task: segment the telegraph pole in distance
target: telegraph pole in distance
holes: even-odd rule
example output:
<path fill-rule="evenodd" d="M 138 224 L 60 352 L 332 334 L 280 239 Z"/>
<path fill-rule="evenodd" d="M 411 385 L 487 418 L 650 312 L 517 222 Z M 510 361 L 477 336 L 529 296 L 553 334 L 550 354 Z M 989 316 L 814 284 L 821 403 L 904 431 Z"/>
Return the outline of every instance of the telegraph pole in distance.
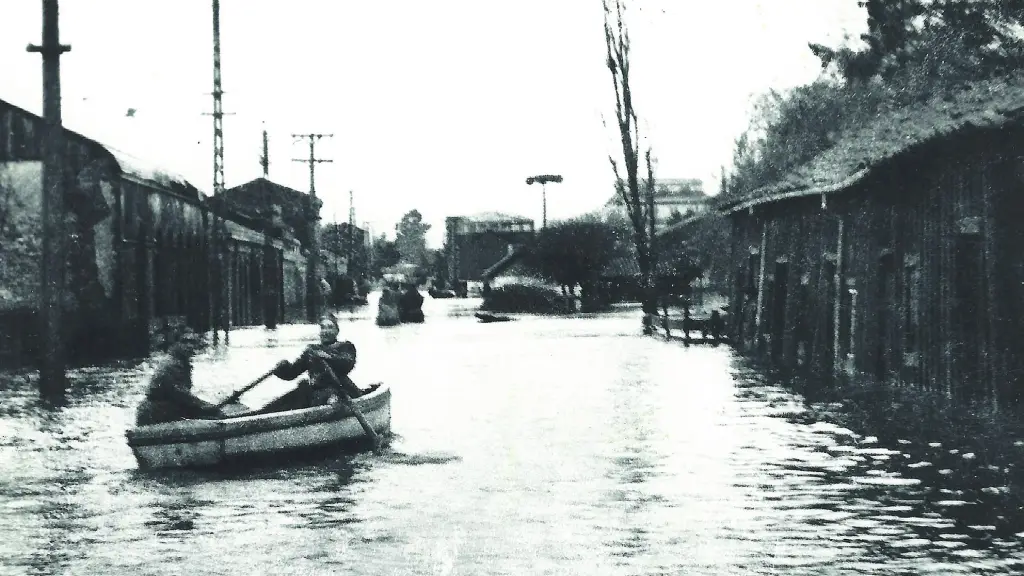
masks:
<path fill-rule="evenodd" d="M 317 235 L 318 230 L 319 214 L 316 209 L 315 168 L 318 163 L 329 163 L 334 161 L 329 159 L 318 159 L 315 154 L 315 146 L 317 141 L 324 138 L 332 138 L 334 134 L 322 134 L 311 133 L 307 134 L 292 134 L 295 139 L 307 139 L 309 143 L 309 159 L 292 159 L 296 162 L 309 163 L 310 179 L 308 206 L 310 238 L 309 255 L 307 267 L 307 320 L 313 323 L 317 323 L 322 298 L 320 287 L 318 270 L 319 266 L 319 251 Z"/>
<path fill-rule="evenodd" d="M 29 45 L 26 51 L 41 53 L 43 64 L 43 116 L 44 120 L 41 218 L 43 226 L 42 235 L 41 283 L 39 307 L 43 341 L 40 369 L 40 395 L 45 399 L 59 398 L 66 390 L 65 353 L 62 330 L 62 303 L 65 290 L 66 234 L 64 223 L 63 180 L 63 159 L 65 152 L 61 112 L 60 58 L 62 54 L 71 50 L 70 46 L 59 43 L 59 13 L 58 0 L 43 0 L 42 46 Z"/>
<path fill-rule="evenodd" d="M 219 336 L 218 329 L 223 327 L 227 342 L 230 323 L 230 317 L 227 311 L 230 300 L 230 292 L 229 285 L 230 275 L 226 269 L 223 253 L 227 246 L 227 238 L 221 238 L 221 228 L 218 212 L 224 211 L 226 204 L 223 194 L 225 189 L 224 162 L 223 117 L 232 114 L 223 112 L 220 46 L 220 0 L 212 0 L 213 29 L 213 112 L 203 114 L 213 116 L 213 143 L 214 147 L 213 168 L 213 189 L 215 210 L 212 215 L 211 231 L 209 236 L 210 256 L 210 271 L 208 275 L 210 295 L 211 322 L 214 342 L 218 342 Z"/>
<path fill-rule="evenodd" d="M 354 206 L 354 193 L 350 189 L 349 194 L 349 218 L 347 234 L 347 276 L 354 281 L 354 273 L 353 264 L 355 251 L 354 246 L 355 207 Z"/>

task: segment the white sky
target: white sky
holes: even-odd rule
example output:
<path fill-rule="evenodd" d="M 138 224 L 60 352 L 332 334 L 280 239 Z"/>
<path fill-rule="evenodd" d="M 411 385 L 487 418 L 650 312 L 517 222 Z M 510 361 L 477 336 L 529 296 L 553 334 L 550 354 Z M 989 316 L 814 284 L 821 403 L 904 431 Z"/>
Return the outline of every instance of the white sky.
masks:
<path fill-rule="evenodd" d="M 317 167 L 317 191 L 325 203 L 322 218 L 348 220 L 348 190 L 355 191 L 356 219 L 390 235 L 403 213 L 416 207 L 432 225 L 430 244 L 440 246 L 445 216 L 495 210 L 541 218 L 541 189 L 525 185 L 527 175 L 561 173 L 565 182 L 548 186 L 548 220 L 573 216 L 596 208 L 613 193 L 608 155 L 619 144 L 612 119 L 614 100 L 605 54 L 600 0 L 287 0 L 221 0 L 222 69 L 225 112 L 225 162 L 228 187 L 259 177 L 263 121 L 270 135 L 271 180 L 308 191 L 308 166 L 290 160 L 308 156 L 308 147 L 293 143 L 292 132 L 335 133 L 318 145 L 318 156 L 335 160 Z M 752 98 L 770 88 L 786 88 L 812 80 L 820 70 L 807 42 L 838 43 L 845 34 L 860 34 L 866 18 L 855 0 L 637 0 L 632 3 L 635 101 L 659 162 L 656 176 L 704 178 L 708 191 L 716 190 L 720 166 L 730 163 L 733 139 L 745 128 Z M 74 48 L 62 58 L 64 121 L 68 127 L 179 172 L 207 193 L 212 189 L 212 118 L 201 114 L 212 108 L 212 12 L 210 0 L 61 0 L 61 40 Z M 38 113 L 41 109 L 41 58 L 24 47 L 42 40 L 40 0 L 0 0 L 0 98 Z M 139 110 L 134 118 L 124 116 L 128 107 Z"/>

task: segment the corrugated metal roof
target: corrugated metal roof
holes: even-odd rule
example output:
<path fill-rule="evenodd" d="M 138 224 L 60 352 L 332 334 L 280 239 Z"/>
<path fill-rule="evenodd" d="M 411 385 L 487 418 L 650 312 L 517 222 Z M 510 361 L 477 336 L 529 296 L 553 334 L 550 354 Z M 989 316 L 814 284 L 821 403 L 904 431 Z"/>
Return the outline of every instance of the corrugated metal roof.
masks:
<path fill-rule="evenodd" d="M 89 142 L 110 154 L 117 163 L 123 174 L 135 179 L 156 184 L 169 189 L 182 188 L 193 190 L 198 193 L 199 189 L 180 174 L 151 162 L 139 158 L 122 150 L 115 148 L 85 134 L 81 131 L 76 130 L 74 125 L 65 121 L 63 125 L 65 133 L 73 137 Z M 41 115 L 25 107 L 19 106 L 9 101 L 0 99 L 0 104 L 19 111 L 23 114 L 36 118 L 39 122 L 43 121 Z"/>
<path fill-rule="evenodd" d="M 123 174 L 144 181 L 158 184 L 166 188 L 181 187 L 198 191 L 198 189 L 182 175 L 173 171 L 160 167 L 155 164 L 113 147 L 97 142 L 103 148 L 110 153 L 118 164 Z"/>

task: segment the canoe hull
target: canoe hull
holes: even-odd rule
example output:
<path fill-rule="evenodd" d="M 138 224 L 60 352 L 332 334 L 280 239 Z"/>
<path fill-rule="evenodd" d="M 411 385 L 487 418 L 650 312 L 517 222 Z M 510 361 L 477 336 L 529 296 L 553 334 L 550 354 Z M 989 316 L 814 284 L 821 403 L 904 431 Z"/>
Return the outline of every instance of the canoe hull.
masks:
<path fill-rule="evenodd" d="M 128 442 L 141 469 L 216 467 L 248 461 L 329 451 L 342 446 L 369 443 L 358 420 L 346 409 L 336 404 L 270 414 L 227 418 L 220 420 L 190 420 L 140 427 L 127 433 Z M 370 394 L 357 399 L 355 403 L 378 436 L 390 433 L 390 388 L 382 386 Z"/>
<path fill-rule="evenodd" d="M 486 312 L 478 312 L 474 315 L 483 323 L 506 322 L 512 320 L 509 316 L 498 315 Z"/>

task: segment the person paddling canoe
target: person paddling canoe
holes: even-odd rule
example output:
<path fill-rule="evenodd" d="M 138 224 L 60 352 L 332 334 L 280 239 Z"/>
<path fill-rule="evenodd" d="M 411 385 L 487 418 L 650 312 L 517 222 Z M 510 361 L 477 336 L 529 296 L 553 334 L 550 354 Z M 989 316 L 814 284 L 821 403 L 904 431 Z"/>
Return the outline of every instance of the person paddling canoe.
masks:
<path fill-rule="evenodd" d="M 366 390 L 360 388 L 347 376 L 355 367 L 357 354 L 354 344 L 348 341 L 338 341 L 339 327 L 336 320 L 331 316 L 324 316 L 319 323 L 321 343 L 309 345 L 295 361 L 282 360 L 274 370 L 273 375 L 284 380 L 293 380 L 304 374 L 308 374 L 310 378 L 301 380 L 297 389 L 265 407 L 261 412 L 268 412 L 310 407 L 331 403 L 337 393 L 342 393 L 351 398 L 357 398 L 376 389 L 380 385 L 375 385 Z M 324 373 L 323 362 L 330 368 L 337 380 Z"/>
<path fill-rule="evenodd" d="M 149 382 L 145 400 L 138 407 L 136 413 L 136 424 L 140 426 L 170 422 L 182 419 L 205 418 L 218 418 L 224 415 L 215 405 L 205 401 L 192 394 L 192 358 L 202 344 L 202 338 L 186 327 L 169 346 L 166 354 L 158 360 Z"/>

